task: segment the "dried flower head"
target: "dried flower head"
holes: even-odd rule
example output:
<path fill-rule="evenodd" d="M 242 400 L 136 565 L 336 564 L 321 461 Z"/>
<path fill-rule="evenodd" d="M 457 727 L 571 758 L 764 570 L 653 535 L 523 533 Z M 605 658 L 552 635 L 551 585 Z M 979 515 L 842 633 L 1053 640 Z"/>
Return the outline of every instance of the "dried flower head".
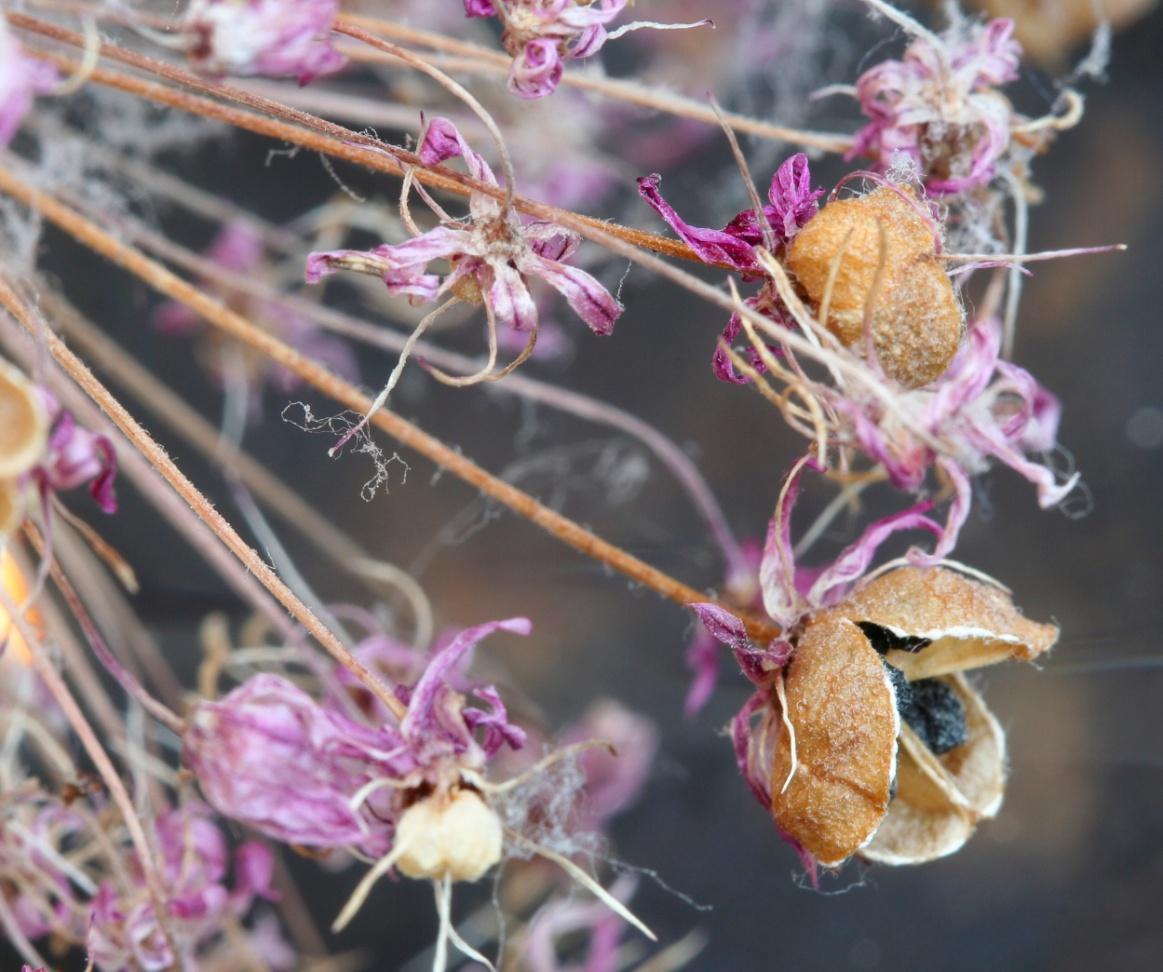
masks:
<path fill-rule="evenodd" d="M 916 167 L 930 192 L 941 194 L 960 193 L 989 183 L 1012 143 L 1011 132 L 1016 116 L 1010 101 L 996 89 L 1016 79 L 1022 48 L 1012 37 L 1014 26 L 1010 19 L 997 19 L 981 24 L 958 21 L 939 37 L 926 31 L 912 39 L 901 60 L 887 60 L 869 69 L 858 79 L 854 92 L 869 123 L 857 133 L 849 159 L 871 154 L 883 171 L 905 161 Z"/>
<path fill-rule="evenodd" d="M 338 0 L 191 0 L 182 24 L 182 32 L 191 62 L 197 70 L 214 75 L 259 75 L 275 77 L 294 76 L 303 85 L 317 77 L 340 70 L 346 63 L 346 58 L 333 48 L 328 35 L 339 9 Z"/>
<path fill-rule="evenodd" d="M 1057 637 L 1056 627 L 1025 620 L 1004 591 L 943 568 L 903 568 L 880 575 L 835 608 L 808 619 L 798 637 L 780 689 L 751 744 L 770 754 L 772 809 L 777 825 L 821 865 L 834 868 L 857 852 L 886 864 L 920 863 L 959 849 L 981 818 L 994 815 L 1000 806 L 1004 777 L 1004 736 L 978 695 L 958 673 L 1009 659 L 1032 660 L 1051 648 Z"/>
<path fill-rule="evenodd" d="M 939 234 L 935 232 L 935 221 L 924 213 L 921 203 L 905 190 L 885 185 L 866 196 L 833 201 L 807 222 L 788 248 L 787 264 L 815 308 L 827 308 L 826 326 L 850 349 L 870 339 L 873 357 L 886 374 L 906 387 L 918 387 L 934 381 L 947 369 L 959 347 L 964 330 L 962 309 L 948 274 L 938 259 Z"/>
<path fill-rule="evenodd" d="M 559 292 L 596 334 L 608 335 L 624 308 L 591 274 L 562 262 L 576 251 L 580 241 L 577 235 L 545 221 L 522 222 L 511 208 L 481 192 L 472 193 L 468 221 L 453 220 L 445 214 L 443 224 L 402 244 L 385 244 L 368 251 L 344 250 L 312 253 L 307 260 L 306 279 L 311 284 L 342 268 L 381 276 L 391 293 L 407 295 L 414 303 L 431 303 L 448 294 L 469 303 L 484 305 L 492 321 L 525 332 L 536 332 L 538 313 L 526 281 L 537 276 Z M 418 153 L 424 165 L 434 165 L 461 156 L 474 180 L 499 188 L 499 184 L 487 162 L 467 144 L 451 121 L 436 117 L 426 126 Z M 446 260 L 451 270 L 443 278 L 427 271 L 429 263 Z"/>
<path fill-rule="evenodd" d="M 610 34 L 606 27 L 623 12 L 630 0 L 504 0 L 498 4 L 490 0 L 463 0 L 467 17 L 499 16 L 503 25 L 502 44 L 514 58 L 509 77 L 509 90 L 520 97 L 534 99 L 547 96 L 555 90 L 562 77 L 565 61 L 584 59 L 596 55 L 608 40 L 632 30 L 647 28 L 666 29 L 701 26 L 710 21 L 684 25 L 633 22 Z"/>

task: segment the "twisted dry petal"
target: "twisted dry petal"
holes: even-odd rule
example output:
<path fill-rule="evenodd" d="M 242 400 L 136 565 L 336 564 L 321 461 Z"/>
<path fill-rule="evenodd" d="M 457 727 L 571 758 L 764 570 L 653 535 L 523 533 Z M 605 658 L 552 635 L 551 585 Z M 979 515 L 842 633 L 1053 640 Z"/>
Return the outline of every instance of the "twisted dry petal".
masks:
<path fill-rule="evenodd" d="M 560 42 L 552 38 L 538 38 L 529 41 L 522 46 L 511 66 L 508 83 L 509 90 L 520 97 L 527 99 L 538 99 L 554 93 L 564 72 L 564 66 L 560 52 Z"/>
<path fill-rule="evenodd" d="M 810 468 L 820 473 L 823 467 L 814 459 L 806 456 L 796 464 L 785 480 L 774 515 L 769 524 L 759 571 L 759 577 L 764 606 L 770 617 L 785 628 L 791 626 L 802 612 L 803 604 L 796 582 L 796 568 L 794 548 L 791 538 L 791 519 L 797 499 L 804 470 Z"/>
<path fill-rule="evenodd" d="M 339 8 L 338 0 L 192 0 L 182 25 L 182 34 L 188 45 L 189 56 L 196 69 L 211 74 L 258 75 L 276 77 L 295 76 L 302 85 L 319 76 L 341 70 L 347 59 L 332 47 L 329 35 Z"/>
<path fill-rule="evenodd" d="M 263 674 L 253 677 L 218 702 L 200 702 L 193 708 L 183 746 L 183 759 L 196 776 L 209 803 L 223 815 L 239 820 L 278 840 L 310 846 L 337 847 L 368 844 L 370 835 L 382 838 L 388 824 L 370 823 L 350 808 L 349 799 L 369 778 L 404 776 L 416 767 L 401 738 L 388 729 L 373 730 L 320 707 L 309 695 L 279 676 Z"/>
<path fill-rule="evenodd" d="M 941 541 L 944 531 L 940 525 L 924 515 L 934 505 L 927 501 L 915 505 L 909 509 L 883 518 L 868 526 L 857 540 L 843 551 L 835 561 L 814 580 L 807 596 L 809 603 L 814 607 L 827 607 L 836 604 L 857 580 L 864 576 L 881 545 L 898 532 L 913 530 L 926 530 Z"/>
<path fill-rule="evenodd" d="M 491 0 L 464 0 L 464 4 L 466 17 L 475 18 L 482 18 L 496 15 L 497 11 Z"/>
<path fill-rule="evenodd" d="M 938 757 L 906 726 L 902 731 L 896 795 L 883 822 L 872 841 L 861 852 L 861 856 L 876 862 L 892 865 L 919 864 L 953 853 L 966 842 L 980 819 L 995 816 L 1001 805 L 1005 781 L 1005 735 L 977 692 L 958 674 L 942 680 L 951 687 L 962 703 L 966 715 L 967 737 L 964 743 Z"/>
<path fill-rule="evenodd" d="M 488 709 L 466 708 L 464 714 L 465 723 L 471 731 L 480 733 L 480 744 L 487 757 L 492 757 L 506 744 L 513 750 L 521 749 L 527 741 L 527 734 L 519 727 L 509 722 L 506 708 L 496 688 L 492 685 L 473 690 L 473 695 L 487 704 Z"/>
<path fill-rule="evenodd" d="M 118 510 L 114 486 L 117 468 L 116 456 L 113 444 L 106 436 L 95 434 L 77 425 L 71 413 L 62 410 L 52 431 L 44 457 L 37 470 L 37 476 L 47 488 L 56 491 L 66 491 L 87 484 L 91 495 L 105 513 L 113 514 Z"/>
<path fill-rule="evenodd" d="M 485 160 L 470 147 L 457 128 L 449 119 L 437 116 L 433 118 L 426 126 L 422 136 L 418 154 L 422 163 L 429 166 L 442 163 L 453 158 L 462 157 L 470 174 L 475 180 L 497 186 L 497 179 Z"/>
<path fill-rule="evenodd" d="M 831 612 L 808 623 L 786 672 L 787 716 L 795 730 L 795 774 L 789 733 L 780 733 L 771 770 L 772 810 L 778 825 L 805 848 L 822 866 L 837 866 L 868 843 L 887 814 L 897 759 L 897 736 L 900 730 L 895 690 L 878 653 L 861 630 L 846 618 Z"/>
<path fill-rule="evenodd" d="M 412 691 L 407 714 L 401 724 L 402 735 L 414 746 L 438 747 L 442 744 L 450 746 L 453 753 L 465 752 L 470 741 L 462 718 L 460 727 L 449 723 L 444 697 L 457 694 L 448 686 L 448 679 L 464 658 L 481 640 L 498 631 L 527 635 L 533 630 L 530 620 L 521 616 L 508 619 L 480 624 L 460 632 L 443 648 L 434 655 L 423 675 Z"/>
<path fill-rule="evenodd" d="M 598 335 L 607 336 L 612 333 L 614 326 L 624 310 L 623 306 L 597 279 L 587 272 L 560 262 L 543 258 L 530 251 L 521 258 L 519 265 L 526 274 L 539 277 L 560 293 L 567 301 L 576 314 Z"/>
<path fill-rule="evenodd" d="M 768 194 L 770 206 L 765 208 L 769 223 L 784 243 L 788 242 L 813 218 L 819 209 L 818 200 L 824 193 L 823 188 L 812 189 L 810 167 L 807 156 L 798 152 L 783 162 L 773 175 Z"/>
<path fill-rule="evenodd" d="M 731 232 L 691 226 L 684 221 L 663 197 L 659 190 L 661 176 L 656 174 L 637 179 L 640 196 L 653 207 L 681 239 L 691 247 L 702 262 L 714 265 L 725 265 L 738 270 L 756 270 L 758 265 L 755 251 L 752 245 Z"/>
<path fill-rule="evenodd" d="M 903 671 L 911 682 L 1013 659 L 1031 661 L 1050 649 L 1058 638 L 1058 627 L 1026 620 L 1005 591 L 945 568 L 902 567 L 876 578 L 859 588 L 844 604 L 841 610 L 847 617 L 882 628 L 893 637 L 911 642 L 908 649 L 889 649 L 885 660 Z"/>

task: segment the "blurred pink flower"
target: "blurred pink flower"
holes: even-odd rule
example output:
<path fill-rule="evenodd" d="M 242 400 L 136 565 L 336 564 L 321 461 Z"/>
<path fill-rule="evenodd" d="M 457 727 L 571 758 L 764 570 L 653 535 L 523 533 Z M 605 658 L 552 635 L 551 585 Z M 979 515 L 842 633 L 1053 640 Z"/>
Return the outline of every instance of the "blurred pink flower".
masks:
<path fill-rule="evenodd" d="M 11 141 L 31 107 L 35 95 L 47 93 L 53 89 L 58 77 L 57 71 L 52 65 L 25 53 L 14 32 L 5 18 L 0 17 L 0 148 L 6 147 Z"/>
<path fill-rule="evenodd" d="M 274 77 L 295 76 L 302 85 L 317 77 L 340 70 L 346 63 L 346 58 L 333 48 L 328 35 L 339 9 L 339 0 L 191 0 L 181 28 L 188 45 L 189 58 L 197 69 L 209 74 L 258 75 Z"/>

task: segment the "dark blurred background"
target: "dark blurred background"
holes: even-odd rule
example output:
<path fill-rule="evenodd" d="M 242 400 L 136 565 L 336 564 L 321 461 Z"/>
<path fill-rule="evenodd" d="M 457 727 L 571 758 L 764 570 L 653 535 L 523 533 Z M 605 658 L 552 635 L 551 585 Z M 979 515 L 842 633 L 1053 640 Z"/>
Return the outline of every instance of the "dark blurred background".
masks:
<path fill-rule="evenodd" d="M 611 576 L 522 522 L 503 515 L 450 547 L 433 538 L 476 499 L 470 490 L 409 454 L 410 476 L 367 505 L 358 496 L 368 470 L 357 456 L 327 462 L 325 444 L 271 418 L 246 443 L 334 520 L 389 560 L 423 566 L 422 580 L 446 625 L 527 613 L 536 625 L 530 639 L 494 639 L 484 652 L 558 726 L 578 715 L 596 696 L 611 695 L 658 721 L 664 745 L 642 802 L 614 823 L 612 857 L 658 873 L 643 880 L 634 907 L 666 943 L 700 927 L 711 940 L 694 969 L 1154 969 L 1163 967 L 1163 654 L 1156 635 L 1163 620 L 1163 341 L 1160 337 L 1163 239 L 1163 12 L 1157 10 L 1116 37 L 1107 83 L 1087 85 L 1087 117 L 1034 164 L 1047 201 L 1032 211 L 1032 250 L 1126 241 L 1130 252 L 1042 265 L 1027 283 L 1015 357 L 1064 400 L 1063 442 L 1084 474 L 1094 506 L 1082 519 L 1038 510 L 1032 487 L 1004 469 L 988 476 L 957 557 L 1006 581 L 1029 616 L 1059 622 L 1063 641 L 1041 670 L 1005 665 L 982 676 L 989 702 L 1009 733 L 1011 776 L 1004 811 L 954 857 L 914 869 L 850 869 L 816 893 L 799 886 L 795 861 L 737 775 L 723 728 L 748 691 L 728 670 L 713 704 L 694 721 L 680 714 L 687 679 L 680 657 L 694 629 L 688 614 Z M 567 368 L 530 364 L 530 372 L 601 397 L 661 427 L 695 456 L 741 537 L 761 536 L 781 477 L 802 446 L 758 395 L 714 381 L 707 363 L 723 316 L 633 270 L 622 293 L 629 310 L 612 338 L 597 341 L 567 320 L 577 350 Z M 716 587 L 722 568 L 682 493 L 661 469 L 597 428 L 481 390 L 450 391 L 412 374 L 396 407 L 494 470 L 556 450 L 571 449 L 564 512 L 697 587 Z M 45 244 L 72 297 L 210 416 L 219 406 L 182 346 L 139 327 L 154 299 L 50 232 Z M 165 527 L 135 513 L 109 529 L 147 583 L 139 606 L 182 658 L 194 651 L 193 629 L 209 609 L 242 612 L 198 561 L 175 555 Z M 212 143 L 175 161 L 194 181 L 211 186 L 228 179 L 245 205 L 276 221 L 296 215 L 335 190 L 312 157 L 266 161 L 269 144 L 247 137 Z M 395 969 L 429 944 L 436 929 L 430 889 L 405 882 L 381 889 L 339 944 L 373 949 L 368 968 Z M 286 543 L 321 594 L 337 601 L 353 594 L 348 582 L 288 533 Z M 328 877 L 306 862 L 299 869 L 325 924 L 351 886 L 351 873 Z M 732 212 L 694 183 L 682 212 L 695 222 L 719 223 Z M 232 510 L 214 470 L 161 433 L 190 475 Z M 594 456 L 617 447 L 622 487 L 642 473 L 638 489 L 613 490 Z M 543 496 L 565 486 L 559 463 L 522 481 Z M 395 189 L 356 171 L 341 171 L 353 188 L 389 199 Z M 376 384 L 392 365 L 387 355 L 367 354 L 361 362 L 366 383 Z M 703 169 L 728 182 L 728 155 L 708 142 Z M 1036 106 L 1050 86 L 1035 68 L 1020 90 Z M 162 224 L 197 248 L 206 235 L 161 216 Z M 829 185 L 844 169 L 835 161 L 817 166 L 818 181 Z M 458 914 L 488 897 L 458 890 Z M 625 211 L 652 228 L 651 215 L 627 200 Z"/>

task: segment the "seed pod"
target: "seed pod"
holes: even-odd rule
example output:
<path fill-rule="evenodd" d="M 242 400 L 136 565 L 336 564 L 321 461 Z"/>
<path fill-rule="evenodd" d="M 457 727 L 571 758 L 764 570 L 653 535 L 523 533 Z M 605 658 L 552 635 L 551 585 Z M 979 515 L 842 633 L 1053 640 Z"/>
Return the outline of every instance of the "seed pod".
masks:
<path fill-rule="evenodd" d="M 912 643 L 903 649 L 890 647 L 885 657 L 888 663 L 902 670 L 910 682 L 979 667 L 1010 659 L 1031 661 L 1052 647 L 1058 636 L 1057 626 L 1028 621 L 1004 591 L 947 569 L 907 567 L 879 576 L 856 592 L 842 607 L 843 614 L 882 629 L 896 639 Z"/>
<path fill-rule="evenodd" d="M 966 842 L 981 819 L 995 816 L 1001 805 L 1005 779 L 1005 739 L 1002 729 L 981 698 L 962 676 L 954 675 L 944 680 L 957 694 L 965 708 L 968 733 L 965 743 L 937 757 L 907 725 L 902 728 L 896 795 L 879 829 L 868 845 L 861 850 L 861 856 L 880 863 L 898 865 L 921 863 L 954 853 Z"/>
<path fill-rule="evenodd" d="M 795 730 L 795 773 L 783 789 L 792 768 L 791 739 L 783 732 L 776 747 L 772 773 L 773 813 L 779 825 L 825 866 L 838 865 L 867 843 L 880 825 L 888 809 L 895 768 L 899 720 L 894 689 L 878 653 L 855 624 L 835 613 L 812 620 L 802 635 L 786 675 L 787 715 Z"/>
<path fill-rule="evenodd" d="M 919 387 L 933 381 L 948 368 L 960 344 L 964 328 L 962 310 L 949 278 L 937 259 L 932 227 L 900 192 L 891 188 L 881 188 L 864 197 L 833 201 L 812 218 L 794 238 L 787 256 L 787 264 L 814 305 L 820 307 L 828 296 L 827 328 L 847 347 L 858 347 L 863 341 L 867 322 L 876 356 L 885 373 L 907 387 Z M 835 277 L 829 292 L 829 280 L 835 266 Z"/>
<path fill-rule="evenodd" d="M 501 859 L 503 835 L 500 819 L 475 790 L 459 789 L 451 794 L 438 791 L 409 807 L 400 817 L 394 841 L 402 850 L 396 866 L 401 873 L 412 878 L 474 882 Z"/>
<path fill-rule="evenodd" d="M 775 703 L 768 725 L 792 724 L 779 730 L 772 760 L 772 812 L 780 828 L 824 866 L 837 866 L 853 853 L 886 864 L 920 863 L 955 852 L 967 840 L 980 820 L 998 813 L 1005 783 L 1005 740 L 1000 726 L 960 671 L 1012 658 L 1033 660 L 1054 645 L 1057 628 L 1025 619 L 1003 591 L 946 569 L 904 567 L 875 578 L 839 606 L 808 620 L 784 675 L 786 713 Z"/>
<path fill-rule="evenodd" d="M 39 461 L 46 447 L 48 422 L 42 398 L 34 385 L 17 369 L 0 359 L 0 479 L 12 479 L 26 473 Z"/>

